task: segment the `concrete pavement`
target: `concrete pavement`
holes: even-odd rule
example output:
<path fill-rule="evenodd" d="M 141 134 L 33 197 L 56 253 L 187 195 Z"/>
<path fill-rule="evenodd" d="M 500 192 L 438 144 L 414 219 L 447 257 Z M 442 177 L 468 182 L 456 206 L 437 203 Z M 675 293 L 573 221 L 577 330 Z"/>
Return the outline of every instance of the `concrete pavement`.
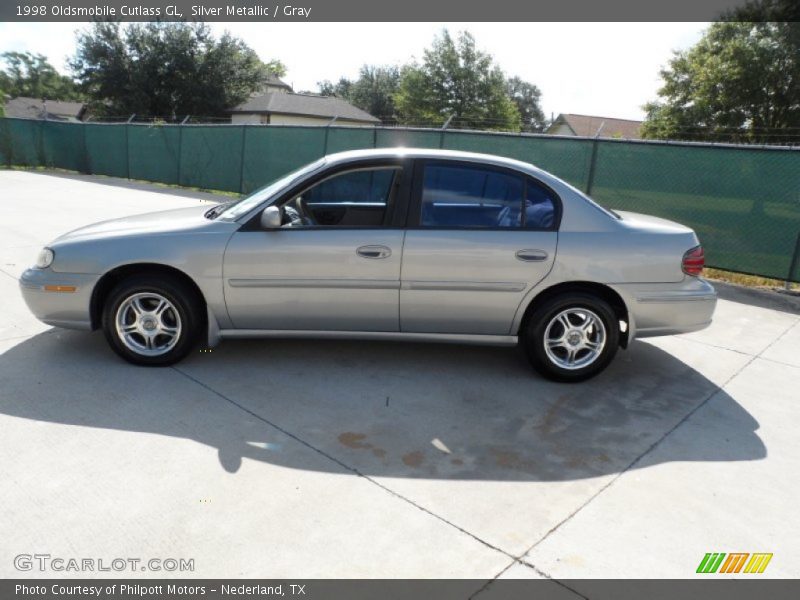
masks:
<path fill-rule="evenodd" d="M 227 341 L 210 353 L 198 353 L 171 369 L 144 369 L 125 364 L 107 349 L 102 334 L 54 330 L 34 320 L 22 302 L 15 280 L 46 242 L 65 231 L 97 220 L 208 201 L 209 195 L 173 196 L 168 190 L 116 180 L 0 170 L 0 294 L 5 309 L 0 317 L 0 576 L 71 576 L 73 573 L 17 572 L 12 559 L 22 552 L 64 557 L 194 558 L 194 572 L 145 573 L 141 576 L 242 577 L 446 577 L 479 578 L 692 577 L 705 552 L 773 552 L 766 577 L 797 577 L 800 554 L 800 520 L 794 517 L 800 468 L 800 315 L 722 299 L 713 326 L 695 334 L 636 342 L 597 379 L 578 385 L 560 385 L 538 378 L 514 349 L 362 342 Z"/>

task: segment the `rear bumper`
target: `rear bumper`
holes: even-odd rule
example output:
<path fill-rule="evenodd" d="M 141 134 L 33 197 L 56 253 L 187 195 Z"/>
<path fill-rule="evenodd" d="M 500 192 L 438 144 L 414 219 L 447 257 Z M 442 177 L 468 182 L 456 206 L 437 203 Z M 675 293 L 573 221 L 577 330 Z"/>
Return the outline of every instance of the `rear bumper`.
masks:
<path fill-rule="evenodd" d="M 90 304 L 92 291 L 99 275 L 60 273 L 47 269 L 32 268 L 25 271 L 19 281 L 20 289 L 24 300 L 35 317 L 46 324 L 65 328 L 91 330 Z"/>
<path fill-rule="evenodd" d="M 631 338 L 637 338 L 687 333 L 704 329 L 711 324 L 717 300 L 716 292 L 711 284 L 704 279 L 693 277 L 687 277 L 681 282 L 672 284 L 621 284 L 612 286 L 625 300 L 631 319 Z"/>

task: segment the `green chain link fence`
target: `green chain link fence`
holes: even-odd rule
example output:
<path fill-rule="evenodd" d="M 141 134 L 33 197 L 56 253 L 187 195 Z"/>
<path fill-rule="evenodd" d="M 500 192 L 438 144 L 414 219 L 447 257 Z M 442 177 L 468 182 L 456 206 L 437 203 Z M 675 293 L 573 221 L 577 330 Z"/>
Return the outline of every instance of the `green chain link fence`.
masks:
<path fill-rule="evenodd" d="M 0 118 L 0 164 L 39 167 L 54 167 L 83 172 L 248 194 L 285 173 L 324 155 L 351 149 L 400 146 L 430 147 L 482 152 L 510 157 L 532 163 L 568 181 L 609 208 L 642 212 L 681 222 L 695 229 L 705 248 L 708 266 L 797 282 L 800 275 L 800 149 L 653 142 L 416 129 L 235 125 L 161 125 L 72 123 Z"/>

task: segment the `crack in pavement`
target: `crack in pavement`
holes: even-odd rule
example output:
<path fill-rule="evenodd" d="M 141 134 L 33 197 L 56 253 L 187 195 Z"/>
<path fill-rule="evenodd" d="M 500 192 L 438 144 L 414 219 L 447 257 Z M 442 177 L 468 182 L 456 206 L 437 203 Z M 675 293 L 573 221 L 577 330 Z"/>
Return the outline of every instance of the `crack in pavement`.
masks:
<path fill-rule="evenodd" d="M 516 562 L 517 557 L 492 544 L 473 533 L 388 487 L 344 462 L 257 413 L 175 366 L 170 368 L 193 382 L 239 409 L 296 441 L 311 450 L 333 462 L 348 471 L 366 480 L 395 497 L 466 535 L 488 548 L 500 553 Z"/>
<path fill-rule="evenodd" d="M 11 274 L 4 270 L 5 269 L 0 268 L 0 273 L 6 275 L 15 281 L 19 281 L 19 278 Z"/>
<path fill-rule="evenodd" d="M 759 356 L 768 349 L 794 327 L 800 324 L 800 317 L 796 317 L 794 323 L 788 327 L 790 328 L 783 332 L 774 340 L 756 354 L 754 354 L 733 348 L 731 348 L 688 337 L 684 337 L 680 335 L 674 337 L 681 340 L 710 347 L 729 351 L 747 356 L 756 357 L 760 357 L 765 360 L 773 360 Z M 772 361 L 776 363 L 781 361 Z M 789 363 L 780 363 L 784 365 Z"/>
<path fill-rule="evenodd" d="M 800 366 L 775 359 L 766 357 L 761 355 L 765 352 L 786 335 L 794 328 L 800 326 L 800 317 L 798 317 L 792 325 L 791 325 L 757 354 L 754 354 L 736 349 L 711 343 L 704 341 L 682 336 L 674 336 L 679 339 L 708 347 L 729 351 L 743 355 L 756 358 L 773 363 L 796 368 L 800 368 Z"/>
<path fill-rule="evenodd" d="M 642 459 L 653 451 L 665 441 L 669 436 L 686 422 L 738 376 L 742 372 L 765 352 L 784 337 L 784 336 L 799 323 L 795 322 L 788 327 L 757 355 L 751 355 L 750 359 L 720 385 L 716 386 L 700 403 L 691 410 L 675 425 L 666 432 L 639 456 L 565 518 L 553 527 L 541 538 L 531 546 L 521 555 L 516 560 L 533 568 L 547 577 L 551 578 L 546 572 L 542 571 L 523 558 L 542 543 L 585 508 L 629 471 L 642 461 Z"/>
<path fill-rule="evenodd" d="M 585 597 L 524 558 L 528 554 L 574 517 L 659 446 L 675 431 L 679 428 L 721 391 L 746 368 L 799 324 L 800 319 L 790 325 L 766 347 L 756 355 L 740 352 L 751 358 L 720 385 L 716 385 L 704 398 L 677 423 L 646 449 L 613 478 L 567 516 L 549 530 L 538 540 L 519 555 L 515 555 L 494 545 L 462 527 L 381 483 L 325 451 L 319 448 L 257 413 L 175 366 L 171 368 L 188 379 L 239 409 L 296 441 L 307 448 L 333 462 L 342 468 L 370 482 L 395 497 L 466 535 L 488 548 L 510 558 L 511 562 L 470 597 L 474 597 L 483 592 L 494 581 L 515 564 L 519 564 L 532 569 L 541 576 L 561 586 L 582 598 Z"/>
<path fill-rule="evenodd" d="M 467 599 L 472 600 L 479 597 L 482 593 L 488 589 L 507 571 L 516 564 L 532 570 L 543 578 L 567 590 L 575 596 L 584 600 L 590 600 L 589 598 L 563 582 L 550 576 L 530 563 L 520 559 L 515 559 L 489 580 Z"/>

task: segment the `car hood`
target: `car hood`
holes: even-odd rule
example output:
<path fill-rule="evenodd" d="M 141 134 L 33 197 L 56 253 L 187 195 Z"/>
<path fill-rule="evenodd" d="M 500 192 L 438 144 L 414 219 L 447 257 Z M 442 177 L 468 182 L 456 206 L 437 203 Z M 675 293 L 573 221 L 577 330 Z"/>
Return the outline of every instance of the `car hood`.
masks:
<path fill-rule="evenodd" d="M 148 213 L 115 219 L 105 221 L 79 228 L 63 235 L 54 240 L 54 244 L 78 240 L 108 238 L 139 234 L 159 234 L 190 231 L 204 228 L 214 222 L 205 218 L 204 214 L 213 206 L 205 203 L 198 206 Z"/>

